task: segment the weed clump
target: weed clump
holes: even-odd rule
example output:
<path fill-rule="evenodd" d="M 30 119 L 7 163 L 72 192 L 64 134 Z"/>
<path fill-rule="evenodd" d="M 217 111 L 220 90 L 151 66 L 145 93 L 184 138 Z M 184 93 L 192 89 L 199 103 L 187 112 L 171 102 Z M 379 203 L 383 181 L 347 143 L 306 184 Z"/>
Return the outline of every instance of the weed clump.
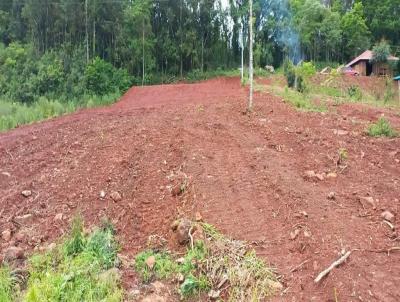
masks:
<path fill-rule="evenodd" d="M 5 302 L 9 302 L 14 301 L 15 295 L 15 281 L 12 275 L 10 270 L 6 267 L 0 267 L 0 301 Z"/>
<path fill-rule="evenodd" d="M 370 125 L 367 130 L 368 135 L 374 137 L 384 136 L 387 137 L 394 137 L 398 136 L 398 133 L 392 127 L 389 121 L 385 118 L 381 117 L 377 122 Z"/>

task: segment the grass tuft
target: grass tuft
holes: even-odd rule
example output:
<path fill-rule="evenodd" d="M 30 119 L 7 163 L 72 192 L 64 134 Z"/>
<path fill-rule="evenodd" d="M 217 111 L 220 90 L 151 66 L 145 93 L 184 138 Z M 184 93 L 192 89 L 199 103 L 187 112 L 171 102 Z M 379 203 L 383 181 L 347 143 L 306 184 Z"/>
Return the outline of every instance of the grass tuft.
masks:
<path fill-rule="evenodd" d="M 375 137 L 379 137 L 383 136 L 388 137 L 397 137 L 398 135 L 397 131 L 394 130 L 388 120 L 382 117 L 377 121 L 377 122 L 370 125 L 369 126 L 367 132 L 369 136 Z"/>
<path fill-rule="evenodd" d="M 0 267 L 0 301 L 5 302 L 9 302 L 14 301 L 14 299 L 16 295 L 15 284 L 15 280 L 11 273 L 11 272 L 8 267 Z"/>

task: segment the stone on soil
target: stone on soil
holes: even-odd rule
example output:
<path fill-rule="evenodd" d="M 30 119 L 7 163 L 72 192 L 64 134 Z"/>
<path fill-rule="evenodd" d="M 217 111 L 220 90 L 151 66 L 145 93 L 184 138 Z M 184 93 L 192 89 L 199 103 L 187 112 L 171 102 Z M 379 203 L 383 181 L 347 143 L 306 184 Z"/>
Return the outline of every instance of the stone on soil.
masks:
<path fill-rule="evenodd" d="M 119 192 L 115 191 L 113 191 L 110 196 L 112 199 L 113 200 L 116 202 L 122 200 L 122 198 Z"/>
<path fill-rule="evenodd" d="M 189 231 L 192 225 L 192 222 L 189 220 L 185 218 L 184 218 L 180 220 L 178 225 L 176 229 L 177 237 L 179 244 L 184 244 L 188 242 L 190 238 L 189 233 Z"/>
<path fill-rule="evenodd" d="M 395 219 L 394 213 L 393 215 L 390 211 L 385 210 L 387 211 L 384 211 L 381 215 L 381 217 L 385 220 L 393 223 Z"/>
<path fill-rule="evenodd" d="M 29 190 L 25 190 L 20 193 L 25 197 L 30 197 L 32 194 L 33 193 Z"/>
<path fill-rule="evenodd" d="M 10 230 L 6 230 L 2 232 L 2 238 L 4 241 L 9 242 L 11 238 L 11 232 Z"/>
<path fill-rule="evenodd" d="M 156 262 L 155 256 L 153 255 L 151 256 L 149 256 L 145 261 L 146 264 L 149 269 L 153 269 L 154 266 Z"/>

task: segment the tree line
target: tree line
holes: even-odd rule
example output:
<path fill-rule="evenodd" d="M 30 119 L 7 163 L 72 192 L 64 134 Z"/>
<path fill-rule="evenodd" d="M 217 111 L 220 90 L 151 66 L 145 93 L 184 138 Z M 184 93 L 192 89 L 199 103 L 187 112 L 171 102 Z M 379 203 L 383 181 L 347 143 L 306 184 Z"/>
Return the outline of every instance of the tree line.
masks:
<path fill-rule="evenodd" d="M 25 0 L 0 0 L 0 68 L 4 70 L 5 66 L 16 66 L 6 59 L 18 60 L 18 54 L 9 54 L 20 47 L 24 50 L 24 61 L 34 63 L 44 56 L 45 60 L 42 72 L 44 77 L 55 77 L 57 72 L 66 74 L 62 81 L 70 81 L 70 87 L 80 82 L 79 76 L 71 78 L 70 73 L 82 74 L 86 71 L 81 67 L 92 63 L 97 59 L 110 63 L 114 68 L 126 70 L 132 82 L 138 84 L 166 81 L 170 78 L 181 77 L 190 72 L 203 72 L 218 69 L 236 68 L 240 65 L 242 44 L 246 59 L 248 52 L 248 0 L 242 0 Z M 400 45 L 400 19 L 398 15 L 400 8 L 400 0 L 254 0 L 254 66 L 281 65 L 284 59 L 297 52 L 298 57 L 305 60 L 337 62 L 344 62 L 384 38 L 393 46 L 392 51 L 396 51 L 395 45 Z M 38 74 L 41 67 L 35 67 L 31 72 Z M 109 70 L 98 61 L 96 66 Z"/>

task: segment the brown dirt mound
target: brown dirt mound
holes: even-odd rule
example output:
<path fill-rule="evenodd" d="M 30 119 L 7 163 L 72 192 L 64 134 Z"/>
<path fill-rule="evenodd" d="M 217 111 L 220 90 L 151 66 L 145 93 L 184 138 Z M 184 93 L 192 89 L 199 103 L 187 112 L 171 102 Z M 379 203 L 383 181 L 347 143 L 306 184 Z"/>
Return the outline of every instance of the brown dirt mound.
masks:
<path fill-rule="evenodd" d="M 380 252 L 400 244 L 397 231 L 400 202 L 400 139 L 368 138 L 363 133 L 368 122 L 384 114 L 400 129 L 399 113 L 352 105 L 343 105 L 334 113 L 299 113 L 270 94 L 255 94 L 255 114 L 244 115 L 247 92 L 236 79 L 216 79 L 200 83 L 132 88 L 120 101 L 111 107 L 82 111 L 56 119 L 23 127 L 0 135 L 0 230 L 11 229 L 12 235 L 10 242 L 1 241 L 1 250 L 13 244 L 28 249 L 48 244 L 67 231 L 70 219 L 80 211 L 89 225 L 96 225 L 103 216 L 110 217 L 115 224 L 125 254 L 132 255 L 144 247 L 148 236 L 152 234 L 173 238 L 168 225 L 177 217 L 183 215 L 194 217 L 196 211 L 226 234 L 252 242 L 259 253 L 276 268 L 285 281 L 286 291 L 275 301 L 334 301 L 334 290 L 340 301 L 400 301 L 400 252 Z M 347 263 L 336 269 L 317 286 L 312 280 L 336 259 L 342 250 L 354 250 Z M 386 209 L 395 215 L 394 231 L 382 221 L 381 214 Z M 126 270 L 125 281 L 127 289 L 135 286 L 135 273 Z M 340 168 L 337 164 L 338 150 L 347 149 L 348 157 Z M 307 169 L 323 175 L 323 180 L 303 178 Z M 185 183 L 183 194 L 171 194 L 171 190 Z M 21 196 L 22 190 L 32 190 L 32 196 Z M 337 172 L 337 178 L 325 177 L 329 172 Z M 121 195 L 121 200 L 111 198 L 114 191 Z M 327 199 L 330 192 L 335 192 L 335 199 Z M 102 190 L 107 194 L 104 198 L 99 197 Z"/>

